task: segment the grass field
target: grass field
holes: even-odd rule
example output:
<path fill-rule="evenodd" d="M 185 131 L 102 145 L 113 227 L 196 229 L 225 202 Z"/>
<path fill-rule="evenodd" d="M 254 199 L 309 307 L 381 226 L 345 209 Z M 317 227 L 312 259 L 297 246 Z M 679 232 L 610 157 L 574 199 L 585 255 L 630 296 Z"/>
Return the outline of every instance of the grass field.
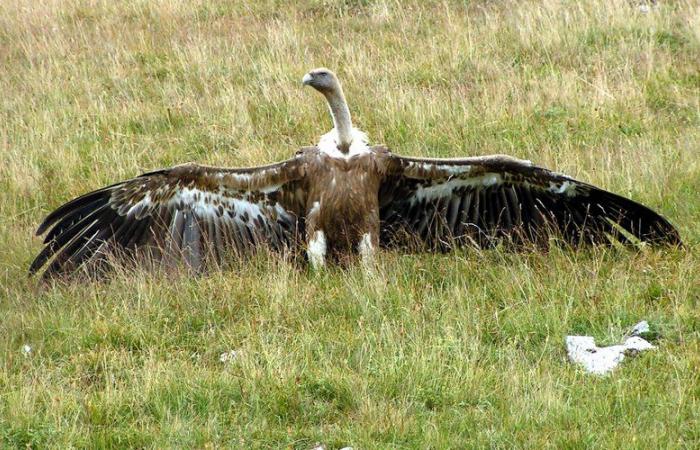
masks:
<path fill-rule="evenodd" d="M 626 0 L 440 1 L 305 0 L 292 7 L 281 1 L 4 0 L 0 7 L 0 448 L 311 448 L 315 443 L 356 448 L 699 448 L 700 432 L 700 2 L 663 0 L 646 15 Z M 76 195 L 151 169 L 189 161 L 230 166 L 258 164 L 288 158 L 298 147 L 314 143 L 331 126 L 322 97 L 299 83 L 305 71 L 325 64 L 340 75 L 357 124 L 375 141 L 407 155 L 449 156 L 509 153 L 629 196 L 658 210 L 678 226 L 687 245 L 684 250 L 625 249 L 554 250 L 544 255 L 468 250 L 447 256 L 380 254 L 378 274 L 368 275 L 359 267 L 313 273 L 267 257 L 199 278 L 164 278 L 145 273 L 118 274 L 108 282 L 42 286 L 25 272 L 40 243 L 32 234 L 44 214 Z M 631 325 L 646 318 L 659 333 L 658 350 L 630 360 L 608 378 L 591 377 L 567 362 L 563 338 L 568 334 L 591 334 L 604 344 L 616 343 Z M 234 359 L 221 363 L 220 354 L 236 350 Z"/>

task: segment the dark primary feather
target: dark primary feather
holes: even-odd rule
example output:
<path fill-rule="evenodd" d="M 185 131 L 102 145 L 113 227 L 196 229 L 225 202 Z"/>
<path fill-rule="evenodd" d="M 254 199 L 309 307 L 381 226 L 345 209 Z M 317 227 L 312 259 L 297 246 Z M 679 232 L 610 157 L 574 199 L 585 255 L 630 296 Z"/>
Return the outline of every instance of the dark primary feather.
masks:
<path fill-rule="evenodd" d="M 644 205 L 596 187 L 510 157 L 498 156 L 447 160 L 408 158 L 392 155 L 387 176 L 380 189 L 381 243 L 386 246 L 405 246 L 412 242 L 432 248 L 449 249 L 455 246 L 468 244 L 489 248 L 504 239 L 519 244 L 531 243 L 546 245 L 550 236 L 557 236 L 574 245 L 593 243 L 609 243 L 613 240 L 630 244 L 630 238 L 654 244 L 681 245 L 678 231 L 664 218 Z"/>
<path fill-rule="evenodd" d="M 194 165 L 186 165 L 153 172 L 88 193 L 66 203 L 48 215 L 37 230 L 38 236 L 46 232 L 45 245 L 29 268 L 31 274 L 48 264 L 44 272 L 47 277 L 71 273 L 85 263 L 102 261 L 109 254 L 133 258 L 139 251 L 166 263 L 183 262 L 192 269 L 199 270 L 209 263 L 220 263 L 229 254 L 250 254 L 262 243 L 278 251 L 294 243 L 303 226 L 302 216 L 305 201 L 296 186 L 303 173 L 303 157 L 299 156 L 290 160 L 263 167 L 239 169 L 224 169 Z"/>

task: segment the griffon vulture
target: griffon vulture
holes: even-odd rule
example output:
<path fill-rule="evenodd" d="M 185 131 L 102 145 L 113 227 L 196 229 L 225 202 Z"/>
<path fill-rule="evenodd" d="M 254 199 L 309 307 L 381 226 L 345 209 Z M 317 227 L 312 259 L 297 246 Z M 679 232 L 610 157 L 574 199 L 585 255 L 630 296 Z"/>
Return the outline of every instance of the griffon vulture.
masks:
<path fill-rule="evenodd" d="M 488 247 L 500 242 L 517 245 L 545 246 L 552 236 L 571 245 L 646 242 L 653 244 L 680 245 L 679 232 L 662 216 L 635 201 L 521 160 L 502 155 L 447 159 L 405 157 L 392 153 L 386 146 L 369 146 L 365 134 L 354 128 L 340 83 L 334 73 L 322 67 L 306 74 L 302 81 L 325 96 L 335 127 L 314 146 L 302 148 L 290 159 L 270 165 L 247 168 L 219 168 L 190 163 L 152 172 L 93 191 L 66 203 L 47 216 L 36 232 L 45 235 L 44 246 L 29 268 L 33 274 L 48 263 L 43 276 L 67 275 L 89 262 L 105 262 L 110 254 L 132 257 L 142 253 L 157 262 L 182 263 L 196 271 L 230 257 L 243 257 L 263 245 L 274 251 L 304 249 L 313 268 L 357 254 L 364 260 L 371 259 L 377 247 L 391 247 L 400 251 L 431 250 L 445 251 L 460 245 Z"/>

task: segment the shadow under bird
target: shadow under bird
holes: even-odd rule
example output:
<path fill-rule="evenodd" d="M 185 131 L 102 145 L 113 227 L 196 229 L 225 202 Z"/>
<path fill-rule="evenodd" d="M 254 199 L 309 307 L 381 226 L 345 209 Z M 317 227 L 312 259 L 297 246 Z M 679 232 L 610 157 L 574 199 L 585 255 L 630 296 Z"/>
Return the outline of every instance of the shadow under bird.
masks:
<path fill-rule="evenodd" d="M 377 247 L 390 247 L 405 251 L 431 250 L 444 251 L 463 245 L 490 247 L 501 241 L 517 245 L 546 245 L 552 235 L 571 245 L 648 242 L 652 244 L 681 245 L 679 233 L 665 218 L 639 203 L 575 179 L 505 155 L 447 159 L 414 158 L 396 155 L 384 146 L 368 146 L 366 135 L 353 127 L 350 112 L 337 77 L 328 69 L 318 68 L 303 76 L 303 84 L 313 87 L 326 98 L 335 127 L 314 146 L 301 148 L 291 159 L 266 166 L 247 168 L 217 168 L 190 163 L 155 171 L 84 194 L 50 213 L 36 231 L 39 236 L 47 232 L 42 250 L 30 266 L 31 274 L 46 266 L 44 277 L 69 274 L 82 267 L 97 267 L 109 260 L 108 254 L 134 258 L 139 253 L 147 254 L 152 262 L 182 264 L 196 271 L 226 259 L 247 256 L 263 245 L 274 251 L 303 250 L 314 268 L 355 255 L 370 261 Z"/>

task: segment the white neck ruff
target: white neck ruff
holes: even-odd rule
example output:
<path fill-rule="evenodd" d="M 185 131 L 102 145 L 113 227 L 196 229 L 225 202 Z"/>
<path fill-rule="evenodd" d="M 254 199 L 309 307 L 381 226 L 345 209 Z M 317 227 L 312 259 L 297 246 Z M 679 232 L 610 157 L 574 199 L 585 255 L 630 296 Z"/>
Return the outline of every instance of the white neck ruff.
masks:
<path fill-rule="evenodd" d="M 321 136 L 318 145 L 321 152 L 326 154 L 335 158 L 348 158 L 370 152 L 367 136 L 365 133 L 355 128 L 352 128 L 351 137 L 352 135 L 352 141 L 348 152 L 346 153 L 341 152 L 338 148 L 338 144 L 339 140 L 337 131 L 334 127 L 331 131 Z"/>

